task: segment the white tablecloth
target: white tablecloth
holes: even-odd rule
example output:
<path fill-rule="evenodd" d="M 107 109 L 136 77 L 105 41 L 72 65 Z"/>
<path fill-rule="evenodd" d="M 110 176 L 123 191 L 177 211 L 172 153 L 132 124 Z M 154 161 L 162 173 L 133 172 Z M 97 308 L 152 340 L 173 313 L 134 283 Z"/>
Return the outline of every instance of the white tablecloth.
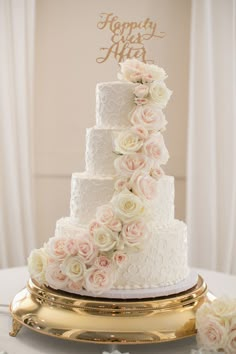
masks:
<path fill-rule="evenodd" d="M 131 354 L 155 354 L 159 353 L 164 354 L 170 353 L 177 354 L 190 354 L 192 348 L 196 348 L 196 342 L 194 337 L 183 340 L 168 343 L 139 345 L 134 345 L 116 346 L 97 344 L 90 344 L 75 342 L 67 342 L 60 339 L 50 337 L 37 333 L 26 328 L 22 328 L 16 338 L 7 335 L 11 328 L 11 319 L 7 307 L 0 307 L 0 352 L 4 350 L 8 354 L 36 354 L 40 353 L 45 354 L 80 354 L 100 354 L 104 351 L 110 352 L 115 349 L 119 349 L 121 353 L 129 352 Z M 28 273 L 26 267 L 15 268 L 0 270 L 0 304 L 8 305 L 17 292 L 25 286 L 28 278 Z M 202 275 L 208 285 L 210 290 L 217 296 L 226 295 L 236 297 L 236 276 L 232 276 L 207 270 L 197 269 L 198 273 Z"/>

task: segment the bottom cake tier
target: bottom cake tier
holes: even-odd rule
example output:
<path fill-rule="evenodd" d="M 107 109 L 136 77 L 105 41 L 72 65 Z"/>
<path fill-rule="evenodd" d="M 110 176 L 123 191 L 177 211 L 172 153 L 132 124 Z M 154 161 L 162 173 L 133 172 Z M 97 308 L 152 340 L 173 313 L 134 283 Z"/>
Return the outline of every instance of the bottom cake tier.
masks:
<path fill-rule="evenodd" d="M 116 280 L 112 289 L 122 290 L 135 289 L 151 289 L 159 287 L 165 287 L 177 284 L 186 279 L 189 275 L 187 237 L 187 227 L 185 223 L 175 219 L 172 223 L 161 227 L 155 224 L 151 224 L 152 232 L 143 249 L 129 254 L 127 261 L 120 267 L 116 273 Z M 56 236 L 65 235 L 72 235 L 77 226 L 76 219 L 68 218 L 64 218 L 57 221 L 56 232 Z"/>

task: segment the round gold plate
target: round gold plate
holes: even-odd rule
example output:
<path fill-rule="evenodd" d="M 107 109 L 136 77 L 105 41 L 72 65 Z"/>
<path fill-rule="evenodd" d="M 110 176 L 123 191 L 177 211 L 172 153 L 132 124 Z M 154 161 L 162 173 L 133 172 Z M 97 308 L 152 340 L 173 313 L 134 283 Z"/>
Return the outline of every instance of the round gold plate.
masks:
<path fill-rule="evenodd" d="M 138 300 L 118 300 L 84 297 L 50 289 L 39 285 L 34 281 L 30 279 L 26 288 L 17 294 L 10 305 L 10 309 L 13 319 L 13 328 L 10 335 L 15 336 L 23 325 L 43 334 L 68 340 L 103 343 L 135 344 L 164 342 L 184 338 L 195 334 L 195 312 L 204 302 L 213 300 L 214 296 L 208 291 L 207 286 L 202 277 L 198 275 L 198 281 L 195 287 L 179 294 L 166 297 Z"/>

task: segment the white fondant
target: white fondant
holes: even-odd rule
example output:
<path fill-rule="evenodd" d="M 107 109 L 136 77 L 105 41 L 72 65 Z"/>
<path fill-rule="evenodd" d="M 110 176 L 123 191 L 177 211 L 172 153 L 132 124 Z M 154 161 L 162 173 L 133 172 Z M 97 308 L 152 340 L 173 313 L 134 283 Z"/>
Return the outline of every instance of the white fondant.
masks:
<path fill-rule="evenodd" d="M 135 84 L 127 82 L 120 82 L 109 82 L 101 83 L 97 84 L 96 91 L 96 123 L 97 127 L 110 128 L 120 128 L 130 126 L 129 114 L 135 106 L 134 99 L 134 93 Z"/>
<path fill-rule="evenodd" d="M 114 181 L 113 177 L 103 177 L 95 176 L 91 177 L 83 173 L 74 173 L 72 176 L 71 189 L 70 214 L 72 218 L 77 218 L 79 223 L 84 224 L 89 223 L 95 216 L 97 207 L 110 201 L 114 192 Z M 156 199 L 146 202 L 147 207 L 150 211 L 148 215 L 150 219 L 154 220 L 157 225 L 165 225 L 171 223 L 174 219 L 174 177 L 170 176 L 162 176 L 157 182 L 157 195 Z"/>

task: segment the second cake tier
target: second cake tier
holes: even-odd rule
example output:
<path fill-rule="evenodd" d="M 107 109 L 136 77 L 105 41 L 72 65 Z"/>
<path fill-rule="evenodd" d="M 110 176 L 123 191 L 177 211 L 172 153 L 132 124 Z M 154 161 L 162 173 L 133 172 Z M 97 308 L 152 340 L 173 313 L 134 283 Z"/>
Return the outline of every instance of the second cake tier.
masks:
<path fill-rule="evenodd" d="M 72 174 L 71 189 L 70 214 L 72 218 L 77 218 L 79 223 L 84 224 L 88 224 L 95 216 L 97 207 L 109 203 L 114 193 L 114 179 L 111 175 L 106 177 L 100 176 L 89 176 L 85 173 L 76 173 Z M 157 196 L 154 200 L 148 201 L 149 205 L 148 206 L 150 210 L 150 219 L 154 219 L 157 224 L 162 225 L 168 224 L 174 220 L 174 177 L 170 176 L 162 176 L 157 182 Z"/>

